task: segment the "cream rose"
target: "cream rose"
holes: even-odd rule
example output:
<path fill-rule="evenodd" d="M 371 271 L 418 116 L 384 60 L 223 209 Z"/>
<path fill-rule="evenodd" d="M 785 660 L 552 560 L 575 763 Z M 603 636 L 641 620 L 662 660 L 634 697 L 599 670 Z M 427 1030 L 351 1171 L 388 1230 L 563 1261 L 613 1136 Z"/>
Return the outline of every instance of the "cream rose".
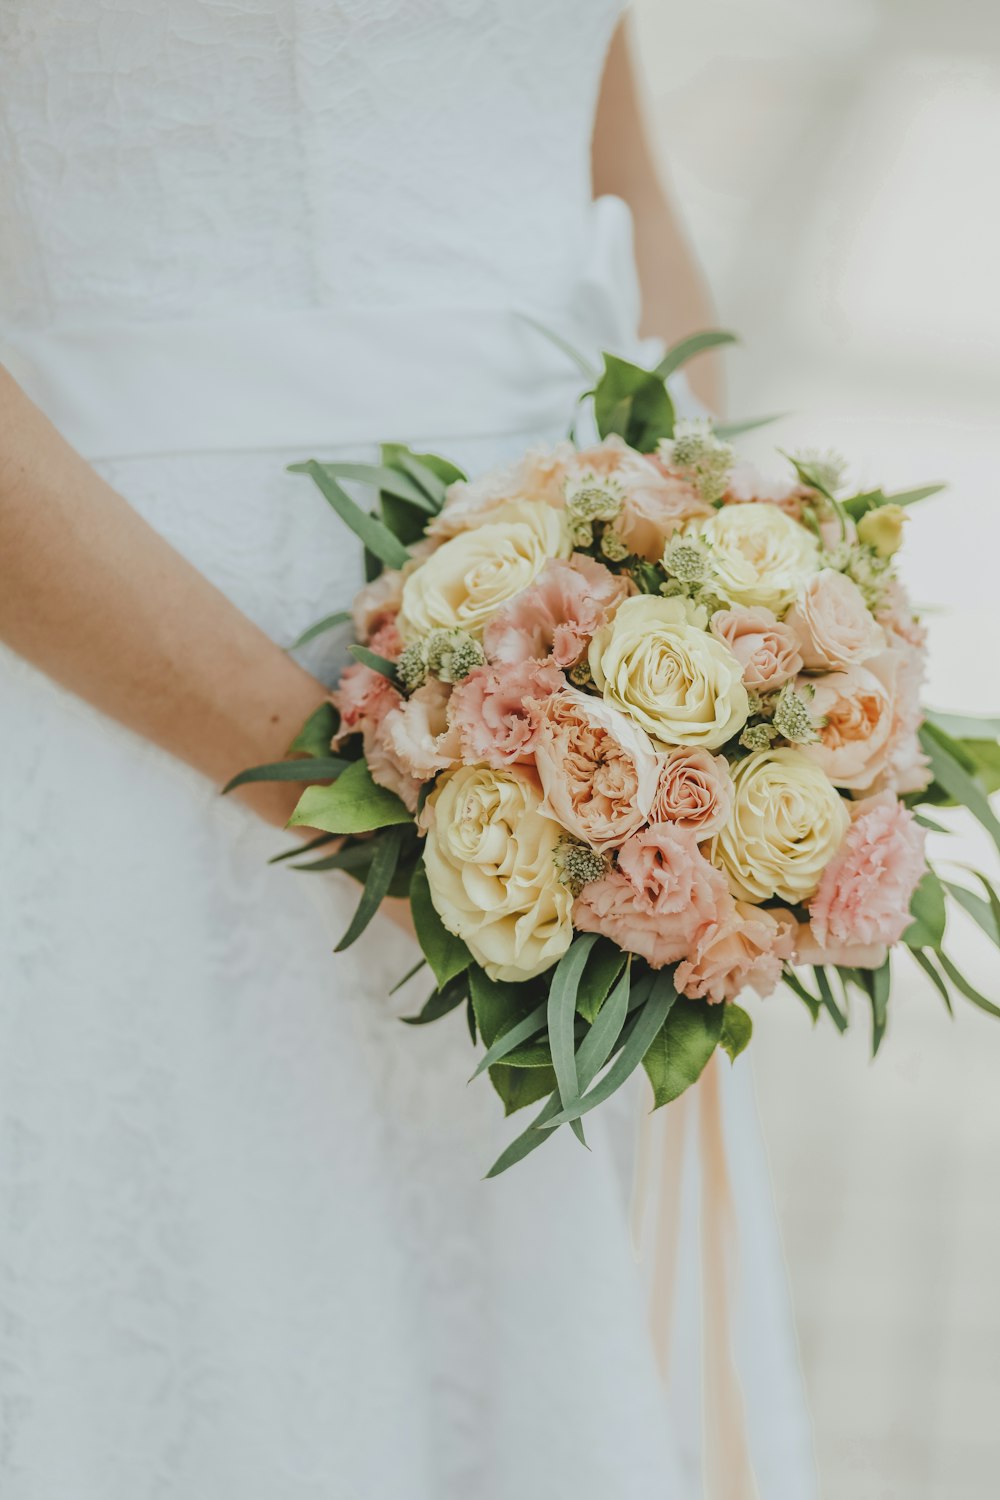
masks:
<path fill-rule="evenodd" d="M 492 978 L 516 982 L 537 976 L 561 957 L 572 940 L 572 894 L 560 880 L 553 855 L 563 834 L 559 824 L 540 812 L 541 794 L 534 776 L 522 770 L 464 767 L 443 774 L 426 802 L 420 821 L 426 829 L 424 860 L 433 903 L 446 928 L 464 940 L 473 955 Z"/>
<path fill-rule="evenodd" d="M 411 641 L 437 628 L 460 629 L 478 637 L 495 612 L 529 586 L 550 558 L 569 555 L 570 549 L 562 514 L 548 505 L 517 500 L 492 511 L 488 523 L 460 533 L 443 544 L 404 579 L 399 625 L 404 640 Z"/>
<path fill-rule="evenodd" d="M 726 645 L 692 622 L 692 610 L 682 599 L 641 596 L 625 600 L 609 623 L 596 632 L 589 649 L 589 663 L 594 682 L 607 702 L 621 709 L 663 746 L 697 745 L 710 749 L 721 745 L 739 731 L 748 717 L 749 705 L 740 662 Z"/>
<path fill-rule="evenodd" d="M 763 606 L 780 615 L 798 595 L 807 579 L 818 570 L 818 546 L 814 536 L 774 503 L 726 505 L 700 528 L 700 534 L 710 545 L 712 552 L 713 583 L 716 591 L 730 603 L 751 606 Z"/>
<path fill-rule="evenodd" d="M 799 749 L 783 748 L 758 751 L 740 763 L 734 771 L 734 801 L 729 819 L 713 843 L 710 857 L 727 875 L 732 893 L 739 899 L 759 903 L 777 897 L 796 905 L 814 895 L 824 870 L 840 846 L 851 820 L 847 806 L 823 771 Z"/>
<path fill-rule="evenodd" d="M 798 636 L 803 663 L 808 669 L 833 670 L 865 661 L 886 648 L 884 633 L 869 611 L 856 584 L 844 574 L 832 569 L 822 569 L 807 581 L 799 597 L 786 614 L 785 624 Z"/>

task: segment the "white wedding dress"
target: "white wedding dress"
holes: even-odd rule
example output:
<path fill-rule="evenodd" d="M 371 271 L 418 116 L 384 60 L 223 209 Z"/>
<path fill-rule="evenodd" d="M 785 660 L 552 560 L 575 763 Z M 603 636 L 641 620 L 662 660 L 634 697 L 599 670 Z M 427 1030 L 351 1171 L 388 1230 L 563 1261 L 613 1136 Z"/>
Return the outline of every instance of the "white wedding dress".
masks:
<path fill-rule="evenodd" d="M 473 1058 L 461 1011 L 426 1029 L 398 1023 L 426 997 L 425 979 L 386 999 L 413 959 L 408 940 L 381 921 L 345 956 L 330 953 L 357 889 L 265 863 L 286 842 L 197 777 L 3 653 L 0 665 L 0 1494 L 9 1500 L 688 1500 L 701 1493 L 697 1222 L 693 1171 L 684 1190 L 669 1397 L 656 1373 L 644 1287 L 626 1229 L 635 1099 L 594 1124 L 589 1154 L 565 1132 L 502 1180 L 481 1175 L 522 1118 L 506 1123 L 486 1080 L 465 1087 Z M 361 579 L 358 549 L 307 481 L 284 473 L 289 460 L 340 452 L 369 457 L 382 436 L 435 447 L 474 471 L 565 431 L 580 376 L 517 312 L 532 313 L 587 350 L 635 351 L 635 287 L 624 206 L 589 201 L 589 133 L 605 49 L 618 14 L 614 0 L 4 0 L 0 8 L 0 358 L 104 477 L 279 643 L 349 599 Z M 810 1500 L 814 1483 L 777 1241 L 744 1065 L 725 1078 L 725 1119 L 738 1208 L 741 1287 L 733 1331 L 761 1500 Z M 329 648 L 317 645 L 308 663 L 329 675 Z"/>

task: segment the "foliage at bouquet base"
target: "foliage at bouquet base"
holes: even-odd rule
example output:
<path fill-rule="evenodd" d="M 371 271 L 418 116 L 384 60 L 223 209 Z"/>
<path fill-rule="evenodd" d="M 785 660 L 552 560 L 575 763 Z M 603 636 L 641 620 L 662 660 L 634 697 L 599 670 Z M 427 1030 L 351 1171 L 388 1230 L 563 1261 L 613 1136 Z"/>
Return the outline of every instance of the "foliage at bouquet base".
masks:
<path fill-rule="evenodd" d="M 953 992 L 1000 1016 L 944 951 L 948 903 L 958 903 L 1000 947 L 1000 901 L 985 876 L 956 882 L 928 866 L 924 843 L 936 806 L 965 805 L 1000 845 L 1000 826 L 988 799 L 1000 782 L 1000 722 L 924 712 L 925 635 L 896 572 L 908 506 L 940 489 L 853 492 L 833 455 L 783 454 L 784 475 L 768 479 L 737 458 L 729 440 L 747 428 L 677 421 L 666 380 L 688 357 L 732 337 L 713 331 L 682 342 L 652 371 L 608 355 L 589 395 L 593 440 L 570 439 L 471 481 L 446 459 L 386 444 L 379 465 L 307 462 L 297 465 L 363 544 L 367 579 L 350 612 L 327 616 L 301 638 L 351 623 L 354 661 L 279 764 L 247 770 L 231 784 L 269 777 L 307 783 L 292 820 L 317 836 L 284 855 L 298 870 L 347 872 L 364 887 L 341 949 L 358 940 L 386 897 L 407 898 L 433 989 L 414 1026 L 461 1009 L 506 1113 L 545 1103 L 491 1169 L 502 1172 L 566 1125 L 583 1141 L 585 1117 L 643 1066 L 659 1108 L 693 1085 L 717 1048 L 734 1060 L 752 1036 L 742 993 L 768 997 L 782 982 L 818 1017 L 846 1029 L 853 994 L 870 1010 L 874 1051 L 886 1031 L 894 956 L 907 949 L 951 1008 Z M 378 505 L 366 511 L 344 485 L 374 486 Z"/>

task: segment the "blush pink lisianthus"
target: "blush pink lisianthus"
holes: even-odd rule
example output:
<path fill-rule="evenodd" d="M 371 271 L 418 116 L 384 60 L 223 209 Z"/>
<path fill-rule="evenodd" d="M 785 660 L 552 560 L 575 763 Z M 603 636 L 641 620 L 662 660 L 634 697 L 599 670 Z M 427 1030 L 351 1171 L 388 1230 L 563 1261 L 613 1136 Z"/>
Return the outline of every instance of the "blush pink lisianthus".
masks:
<path fill-rule="evenodd" d="M 841 846 L 825 870 L 809 908 L 811 932 L 821 947 L 880 944 L 890 946 L 897 941 L 910 923 L 910 900 L 925 870 L 925 831 L 917 824 L 913 814 L 888 791 L 858 802 L 853 809 L 852 821 Z"/>
<path fill-rule="evenodd" d="M 567 685 L 563 673 L 552 661 L 527 660 L 514 663 L 497 663 L 476 668 L 454 688 L 449 708 L 450 720 L 460 741 L 462 757 L 468 764 L 484 764 L 496 769 L 532 759 L 538 734 L 538 711 L 547 699 Z"/>
<path fill-rule="evenodd" d="M 750 903 L 735 902 L 732 910 L 703 932 L 693 955 L 679 963 L 674 977 L 678 990 L 692 998 L 703 998 L 712 1003 L 733 1002 L 746 989 L 752 989 L 760 999 L 767 998 L 779 984 L 785 961 L 791 958 L 794 950 L 794 924 L 792 920 Z"/>
<path fill-rule="evenodd" d="M 584 887 L 573 908 L 573 923 L 578 929 L 603 934 L 625 951 L 640 954 L 654 969 L 679 961 L 694 952 L 703 933 L 726 920 L 734 905 L 725 878 L 700 854 L 694 834 L 659 823 L 637 833 L 619 849 L 617 868 Z"/>
<path fill-rule="evenodd" d="M 657 755 L 646 733 L 617 709 L 592 696 L 568 688 L 539 703 L 536 710 L 535 767 L 544 795 L 542 809 L 570 833 L 602 853 L 621 844 L 647 822 L 658 784 L 659 766 Z"/>
<path fill-rule="evenodd" d="M 558 667 L 569 668 L 579 660 L 594 633 L 630 592 L 630 582 L 583 553 L 575 553 L 568 561 L 559 559 L 549 561 L 531 585 L 496 612 L 484 631 L 484 648 L 490 661 L 515 663 L 550 655 Z"/>
<path fill-rule="evenodd" d="M 803 663 L 795 633 L 768 608 L 761 606 L 746 606 L 717 611 L 710 622 L 711 633 L 728 646 L 743 667 L 743 684 L 750 690 L 768 692 L 778 689 L 802 671 Z"/>
<path fill-rule="evenodd" d="M 665 822 L 692 832 L 700 842 L 712 837 L 728 820 L 733 800 L 733 785 L 726 759 L 700 747 L 681 747 L 661 759 L 659 780 L 650 816 L 654 822 Z"/>

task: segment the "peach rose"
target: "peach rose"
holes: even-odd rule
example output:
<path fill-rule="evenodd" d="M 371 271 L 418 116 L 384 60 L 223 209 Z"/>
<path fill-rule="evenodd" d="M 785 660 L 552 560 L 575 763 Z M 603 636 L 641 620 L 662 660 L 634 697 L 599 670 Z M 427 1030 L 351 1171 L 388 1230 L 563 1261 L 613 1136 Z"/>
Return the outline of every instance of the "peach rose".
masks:
<path fill-rule="evenodd" d="M 689 519 L 711 516 L 712 510 L 687 481 L 666 469 L 662 463 L 631 448 L 617 435 L 611 435 L 598 445 L 580 451 L 569 475 L 571 479 L 592 472 L 600 477 L 614 479 L 623 493 L 622 510 L 611 526 L 631 552 L 650 561 L 660 561 L 666 540 Z"/>
<path fill-rule="evenodd" d="M 785 961 L 791 958 L 794 946 L 794 922 L 765 909 L 743 902 L 735 902 L 731 911 L 706 929 L 700 938 L 694 956 L 679 963 L 675 976 L 678 989 L 690 998 L 703 998 L 714 1004 L 736 1000 L 745 989 L 750 988 L 762 999 L 770 995 L 780 981 Z"/>
<path fill-rule="evenodd" d="M 542 810 L 558 821 L 566 830 L 601 852 L 621 844 L 647 821 L 657 788 L 659 771 L 658 759 L 648 736 L 621 712 L 593 697 L 569 688 L 546 699 L 537 708 L 537 731 L 534 743 L 535 764 L 544 794 Z"/>
<path fill-rule="evenodd" d="M 885 649 L 885 637 L 866 605 L 859 589 L 852 579 L 833 569 L 825 568 L 806 582 L 800 595 L 787 612 L 785 622 L 798 638 L 805 667 L 816 670 L 838 670 L 866 661 Z"/>
<path fill-rule="evenodd" d="M 585 554 L 576 552 L 568 561 L 557 559 L 548 562 L 534 582 L 495 614 L 484 630 L 484 648 L 491 661 L 518 662 L 550 655 L 558 666 L 567 668 L 578 662 L 592 636 L 630 591 L 630 582 Z"/>
<path fill-rule="evenodd" d="M 667 824 L 656 824 L 634 835 L 618 851 L 618 867 L 600 879 L 585 886 L 573 908 L 573 922 L 578 929 L 603 934 L 625 951 L 639 954 L 655 969 L 682 959 L 694 952 L 702 934 L 712 927 L 720 925 L 732 910 L 733 903 L 723 876 L 700 854 L 694 834 Z"/>
<path fill-rule="evenodd" d="M 460 480 L 449 486 L 442 511 L 429 523 L 426 534 L 437 541 L 445 541 L 486 521 L 494 511 L 511 501 L 541 502 L 557 508 L 563 506 L 563 488 L 567 466 L 575 459 L 575 450 L 570 442 L 561 442 L 551 449 L 538 448 L 530 451 L 515 463 L 488 472 L 472 480 Z"/>
<path fill-rule="evenodd" d="M 743 669 L 743 681 L 746 688 L 759 692 L 769 692 L 777 689 L 801 671 L 803 666 L 795 633 L 765 606 L 726 609 L 714 613 L 710 625 L 711 632 L 729 647 L 740 662 Z"/>
<path fill-rule="evenodd" d="M 666 822 L 693 832 L 699 841 L 711 838 L 728 819 L 732 807 L 733 787 L 727 760 L 699 747 L 684 747 L 661 759 L 659 781 L 651 812 L 652 821 Z"/>
<path fill-rule="evenodd" d="M 855 804 L 851 823 L 838 853 L 826 868 L 809 908 L 811 931 L 819 945 L 893 945 L 910 923 L 909 907 L 912 895 L 926 868 L 924 847 L 926 835 L 911 813 L 888 791 Z"/>
<path fill-rule="evenodd" d="M 822 722 L 817 742 L 801 746 L 801 751 L 817 763 L 836 786 L 849 790 L 867 791 L 888 768 L 893 747 L 897 719 L 896 696 L 900 657 L 898 652 L 886 651 L 864 664 L 803 682 L 811 682 L 816 691 L 811 706 L 814 718 Z"/>
<path fill-rule="evenodd" d="M 553 663 L 529 660 L 514 664 L 504 663 L 476 668 L 454 688 L 449 707 L 450 720 L 461 740 L 462 758 L 469 764 L 483 764 L 496 768 L 530 760 L 533 755 L 538 732 L 537 710 L 546 699 L 566 686 L 564 675 Z"/>

